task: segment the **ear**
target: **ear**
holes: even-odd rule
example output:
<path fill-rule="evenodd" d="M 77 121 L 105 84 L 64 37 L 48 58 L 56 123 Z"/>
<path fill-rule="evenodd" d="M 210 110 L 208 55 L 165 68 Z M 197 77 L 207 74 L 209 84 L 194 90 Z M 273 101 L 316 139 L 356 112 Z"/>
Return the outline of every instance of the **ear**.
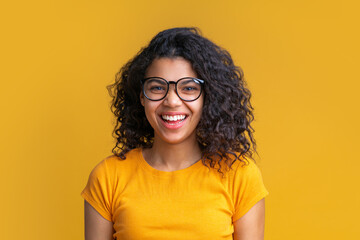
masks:
<path fill-rule="evenodd" d="M 144 107 L 144 103 L 145 101 L 143 93 L 141 91 L 140 96 L 140 101 L 142 106 Z"/>

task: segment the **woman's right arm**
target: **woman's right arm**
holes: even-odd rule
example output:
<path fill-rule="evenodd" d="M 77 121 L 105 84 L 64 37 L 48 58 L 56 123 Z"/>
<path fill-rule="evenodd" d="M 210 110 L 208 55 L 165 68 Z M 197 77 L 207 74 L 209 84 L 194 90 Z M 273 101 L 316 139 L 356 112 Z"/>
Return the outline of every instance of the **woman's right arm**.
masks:
<path fill-rule="evenodd" d="M 84 201 L 85 223 L 85 240 L 112 240 L 114 231 L 112 222 L 107 220 L 100 215 L 87 201 Z"/>

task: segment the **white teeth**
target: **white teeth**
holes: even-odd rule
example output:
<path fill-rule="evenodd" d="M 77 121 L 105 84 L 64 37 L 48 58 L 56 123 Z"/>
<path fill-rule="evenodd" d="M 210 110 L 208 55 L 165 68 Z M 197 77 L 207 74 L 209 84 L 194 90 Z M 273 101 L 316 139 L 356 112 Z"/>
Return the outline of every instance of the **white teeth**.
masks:
<path fill-rule="evenodd" d="M 172 116 L 166 115 L 162 115 L 162 118 L 165 120 L 169 121 L 173 121 L 184 120 L 186 116 L 184 115 L 170 115 Z"/>

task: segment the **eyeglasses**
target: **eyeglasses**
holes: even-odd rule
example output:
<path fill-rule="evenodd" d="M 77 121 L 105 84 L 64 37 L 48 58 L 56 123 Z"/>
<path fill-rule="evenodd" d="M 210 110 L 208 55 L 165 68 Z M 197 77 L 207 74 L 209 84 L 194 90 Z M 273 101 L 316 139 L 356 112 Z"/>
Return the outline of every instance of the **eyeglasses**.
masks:
<path fill-rule="evenodd" d="M 191 77 L 186 77 L 182 78 L 177 81 L 168 81 L 160 77 L 149 77 L 151 78 L 146 78 L 142 80 L 142 88 L 144 96 L 148 99 L 152 101 L 159 101 L 165 98 L 169 90 L 170 83 L 175 85 L 175 91 L 177 95 L 181 100 L 189 102 L 197 100 L 200 96 L 202 92 L 202 85 L 204 84 L 204 80 L 199 79 Z"/>

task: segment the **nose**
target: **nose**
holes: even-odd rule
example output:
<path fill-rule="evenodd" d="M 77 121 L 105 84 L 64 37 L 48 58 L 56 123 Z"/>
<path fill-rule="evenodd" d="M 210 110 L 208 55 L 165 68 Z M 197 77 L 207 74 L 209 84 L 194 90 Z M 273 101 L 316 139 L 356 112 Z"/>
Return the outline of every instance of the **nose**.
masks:
<path fill-rule="evenodd" d="M 169 87 L 169 89 L 167 95 L 164 100 L 164 104 L 171 107 L 178 106 L 182 104 L 182 100 L 179 97 L 176 92 L 175 85 L 171 84 Z"/>

